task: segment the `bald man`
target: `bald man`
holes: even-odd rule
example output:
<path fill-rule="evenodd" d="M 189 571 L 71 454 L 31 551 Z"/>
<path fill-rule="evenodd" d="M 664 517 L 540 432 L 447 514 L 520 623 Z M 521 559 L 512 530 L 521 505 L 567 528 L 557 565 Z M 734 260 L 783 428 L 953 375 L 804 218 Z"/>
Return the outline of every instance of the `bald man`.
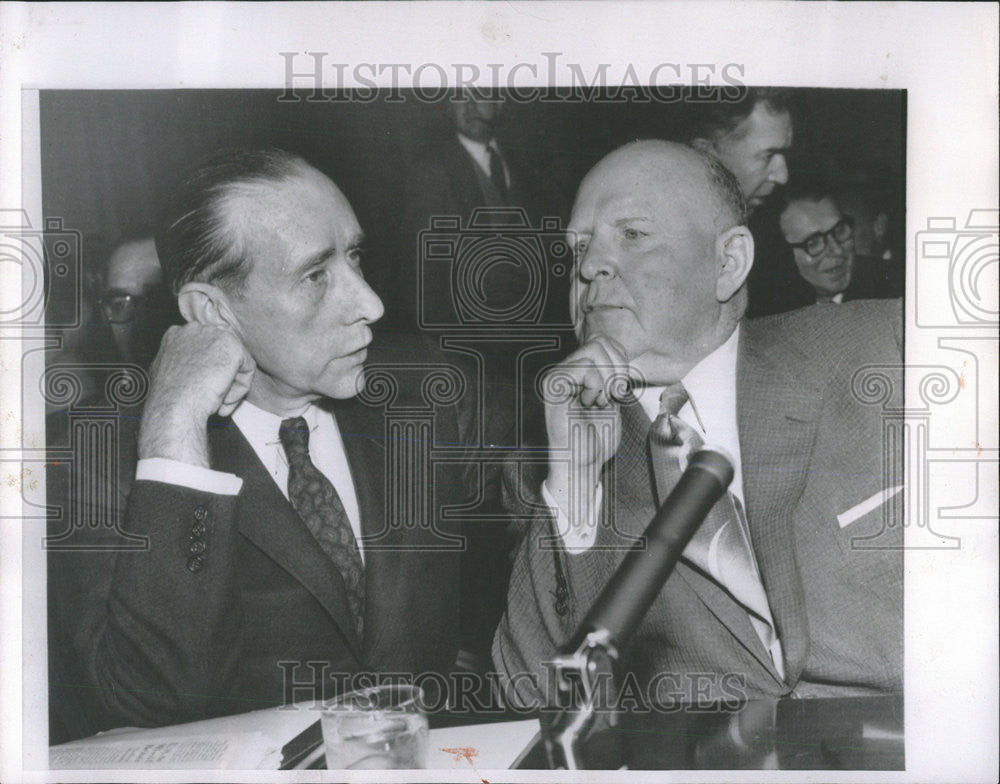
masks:
<path fill-rule="evenodd" d="M 550 448 L 544 481 L 534 486 L 527 466 L 520 471 L 519 512 L 534 519 L 515 564 L 506 613 L 494 640 L 494 659 L 511 702 L 533 706 L 553 699 L 546 664 L 568 641 L 635 538 L 641 535 L 679 474 L 690 451 L 704 444 L 719 445 L 733 457 L 736 474 L 729 493 L 716 504 L 620 657 L 631 694 L 652 703 L 685 703 L 784 695 L 829 696 L 897 691 L 902 688 L 902 594 L 899 455 L 881 453 L 882 410 L 852 396 L 852 376 L 865 365 L 900 366 L 901 312 L 897 303 L 864 303 L 846 310 L 819 307 L 754 322 L 744 321 L 747 276 L 753 263 L 753 239 L 746 227 L 743 198 L 735 178 L 711 156 L 683 146 L 646 140 L 618 149 L 597 164 L 580 186 L 569 227 L 576 254 L 576 288 L 571 305 L 579 347 L 542 383 Z"/>

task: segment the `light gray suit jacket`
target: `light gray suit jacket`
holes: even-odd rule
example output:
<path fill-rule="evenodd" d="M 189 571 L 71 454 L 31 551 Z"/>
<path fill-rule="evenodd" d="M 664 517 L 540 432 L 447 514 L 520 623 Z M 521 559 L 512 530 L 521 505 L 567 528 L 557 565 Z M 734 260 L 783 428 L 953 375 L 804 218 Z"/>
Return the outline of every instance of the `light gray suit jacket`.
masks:
<path fill-rule="evenodd" d="M 813 307 L 742 324 L 737 374 L 738 419 L 747 514 L 754 548 L 784 652 L 786 674 L 782 679 L 743 611 L 723 588 L 683 561 L 679 563 L 622 656 L 623 667 L 651 703 L 700 702 L 783 695 L 836 696 L 902 690 L 902 492 L 883 501 L 883 493 L 902 484 L 902 441 L 898 427 L 902 396 L 902 313 L 898 300 Z M 553 541 L 554 523 L 539 507 L 536 482 L 541 471 L 522 470 L 517 513 L 534 518 L 514 566 L 506 612 L 494 640 L 493 657 L 510 701 L 527 705 L 551 700 L 551 677 L 545 664 L 564 646 L 624 556 L 623 542 L 642 533 L 655 512 L 655 486 L 650 472 L 646 438 L 649 421 L 638 405 L 622 407 L 622 445 L 604 470 L 605 501 L 596 545 L 584 554 L 568 554 Z"/>

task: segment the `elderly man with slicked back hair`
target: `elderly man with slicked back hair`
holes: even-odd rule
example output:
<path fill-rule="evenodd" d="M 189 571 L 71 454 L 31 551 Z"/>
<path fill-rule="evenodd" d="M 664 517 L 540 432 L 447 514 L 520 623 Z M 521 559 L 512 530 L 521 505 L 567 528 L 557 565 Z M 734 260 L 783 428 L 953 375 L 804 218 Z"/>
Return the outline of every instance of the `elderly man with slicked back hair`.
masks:
<path fill-rule="evenodd" d="M 130 484 L 122 531 L 146 548 L 115 553 L 110 569 L 102 553 L 52 552 L 49 559 L 52 656 L 65 670 L 50 682 L 53 712 L 62 714 L 67 735 L 83 735 L 108 727 L 170 724 L 337 694 L 359 673 L 393 673 L 410 678 L 452 672 L 459 650 L 459 528 L 441 516 L 440 507 L 468 505 L 474 497 L 467 466 L 444 466 L 427 480 L 428 505 L 408 504 L 392 489 L 394 444 L 387 434 L 385 403 L 360 398 L 371 359 L 388 366 L 428 358 L 409 346 L 373 344 L 372 326 L 383 314 L 383 306 L 362 275 L 363 232 L 346 197 L 330 179 L 300 158 L 277 149 L 223 152 L 198 166 L 173 194 L 156 245 L 186 323 L 168 330 L 150 372 L 150 387 L 136 435 L 133 418 L 121 417 L 122 442 L 136 458 L 112 481 Z M 443 444 L 468 444 L 473 435 L 452 404 L 436 414 L 434 436 Z M 419 403 L 422 385 L 398 379 L 398 401 Z M 69 515 L 79 511 L 86 498 L 69 497 Z"/>

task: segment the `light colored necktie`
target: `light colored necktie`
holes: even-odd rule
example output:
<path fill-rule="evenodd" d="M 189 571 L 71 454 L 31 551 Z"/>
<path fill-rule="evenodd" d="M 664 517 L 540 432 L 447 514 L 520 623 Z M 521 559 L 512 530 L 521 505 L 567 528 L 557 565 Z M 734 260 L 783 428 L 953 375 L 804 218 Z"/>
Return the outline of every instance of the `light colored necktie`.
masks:
<path fill-rule="evenodd" d="M 741 501 L 730 491 L 716 506 L 696 532 L 682 554 L 682 558 L 710 577 L 729 592 L 747 611 L 751 623 L 771 657 L 780 676 L 784 676 L 782 656 L 767 598 L 752 550 L 746 516 Z M 690 454 L 705 446 L 699 433 L 677 415 L 688 399 L 688 393 L 680 382 L 665 387 L 660 399 L 660 412 L 650 429 L 650 451 L 653 461 L 659 500 L 665 499 L 685 468 Z"/>

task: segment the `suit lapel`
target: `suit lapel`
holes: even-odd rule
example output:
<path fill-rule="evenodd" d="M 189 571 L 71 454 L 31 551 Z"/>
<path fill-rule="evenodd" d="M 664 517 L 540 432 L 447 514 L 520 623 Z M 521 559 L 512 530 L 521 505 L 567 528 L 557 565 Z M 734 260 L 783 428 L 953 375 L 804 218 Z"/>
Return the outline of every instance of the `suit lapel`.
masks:
<path fill-rule="evenodd" d="M 385 481 L 386 437 L 384 412 L 382 408 L 367 406 L 356 399 L 334 402 L 332 408 L 338 424 L 351 470 L 361 518 L 362 538 L 361 547 L 365 556 L 365 634 L 364 649 L 368 654 L 376 647 L 393 617 L 400 607 L 399 597 L 404 577 L 402 544 L 403 526 L 387 524 L 386 515 Z"/>
<path fill-rule="evenodd" d="M 354 622 L 350 612 L 342 577 L 277 486 L 233 420 L 214 417 L 209 421 L 211 464 L 215 469 L 239 475 L 244 480 L 239 496 L 239 530 L 248 539 L 303 585 L 324 607 L 341 630 L 355 655 L 361 660 L 359 643 Z"/>
<path fill-rule="evenodd" d="M 822 406 L 822 392 L 810 383 L 807 370 L 812 360 L 782 340 L 766 323 L 744 322 L 740 340 L 737 377 L 739 434 L 747 513 L 754 549 L 786 659 L 786 681 L 795 683 L 804 665 L 808 644 L 808 631 L 803 592 L 794 546 L 795 528 L 793 515 L 805 486 Z"/>
<path fill-rule="evenodd" d="M 477 165 L 456 136 L 453 136 L 448 162 L 452 173 L 451 180 L 455 187 L 461 190 L 455 194 L 458 204 L 465 205 L 466 209 L 476 207 L 485 206 L 486 198 L 480 185 L 477 173 Z M 471 214 L 463 214 L 461 218 L 463 222 L 471 220 Z"/>

